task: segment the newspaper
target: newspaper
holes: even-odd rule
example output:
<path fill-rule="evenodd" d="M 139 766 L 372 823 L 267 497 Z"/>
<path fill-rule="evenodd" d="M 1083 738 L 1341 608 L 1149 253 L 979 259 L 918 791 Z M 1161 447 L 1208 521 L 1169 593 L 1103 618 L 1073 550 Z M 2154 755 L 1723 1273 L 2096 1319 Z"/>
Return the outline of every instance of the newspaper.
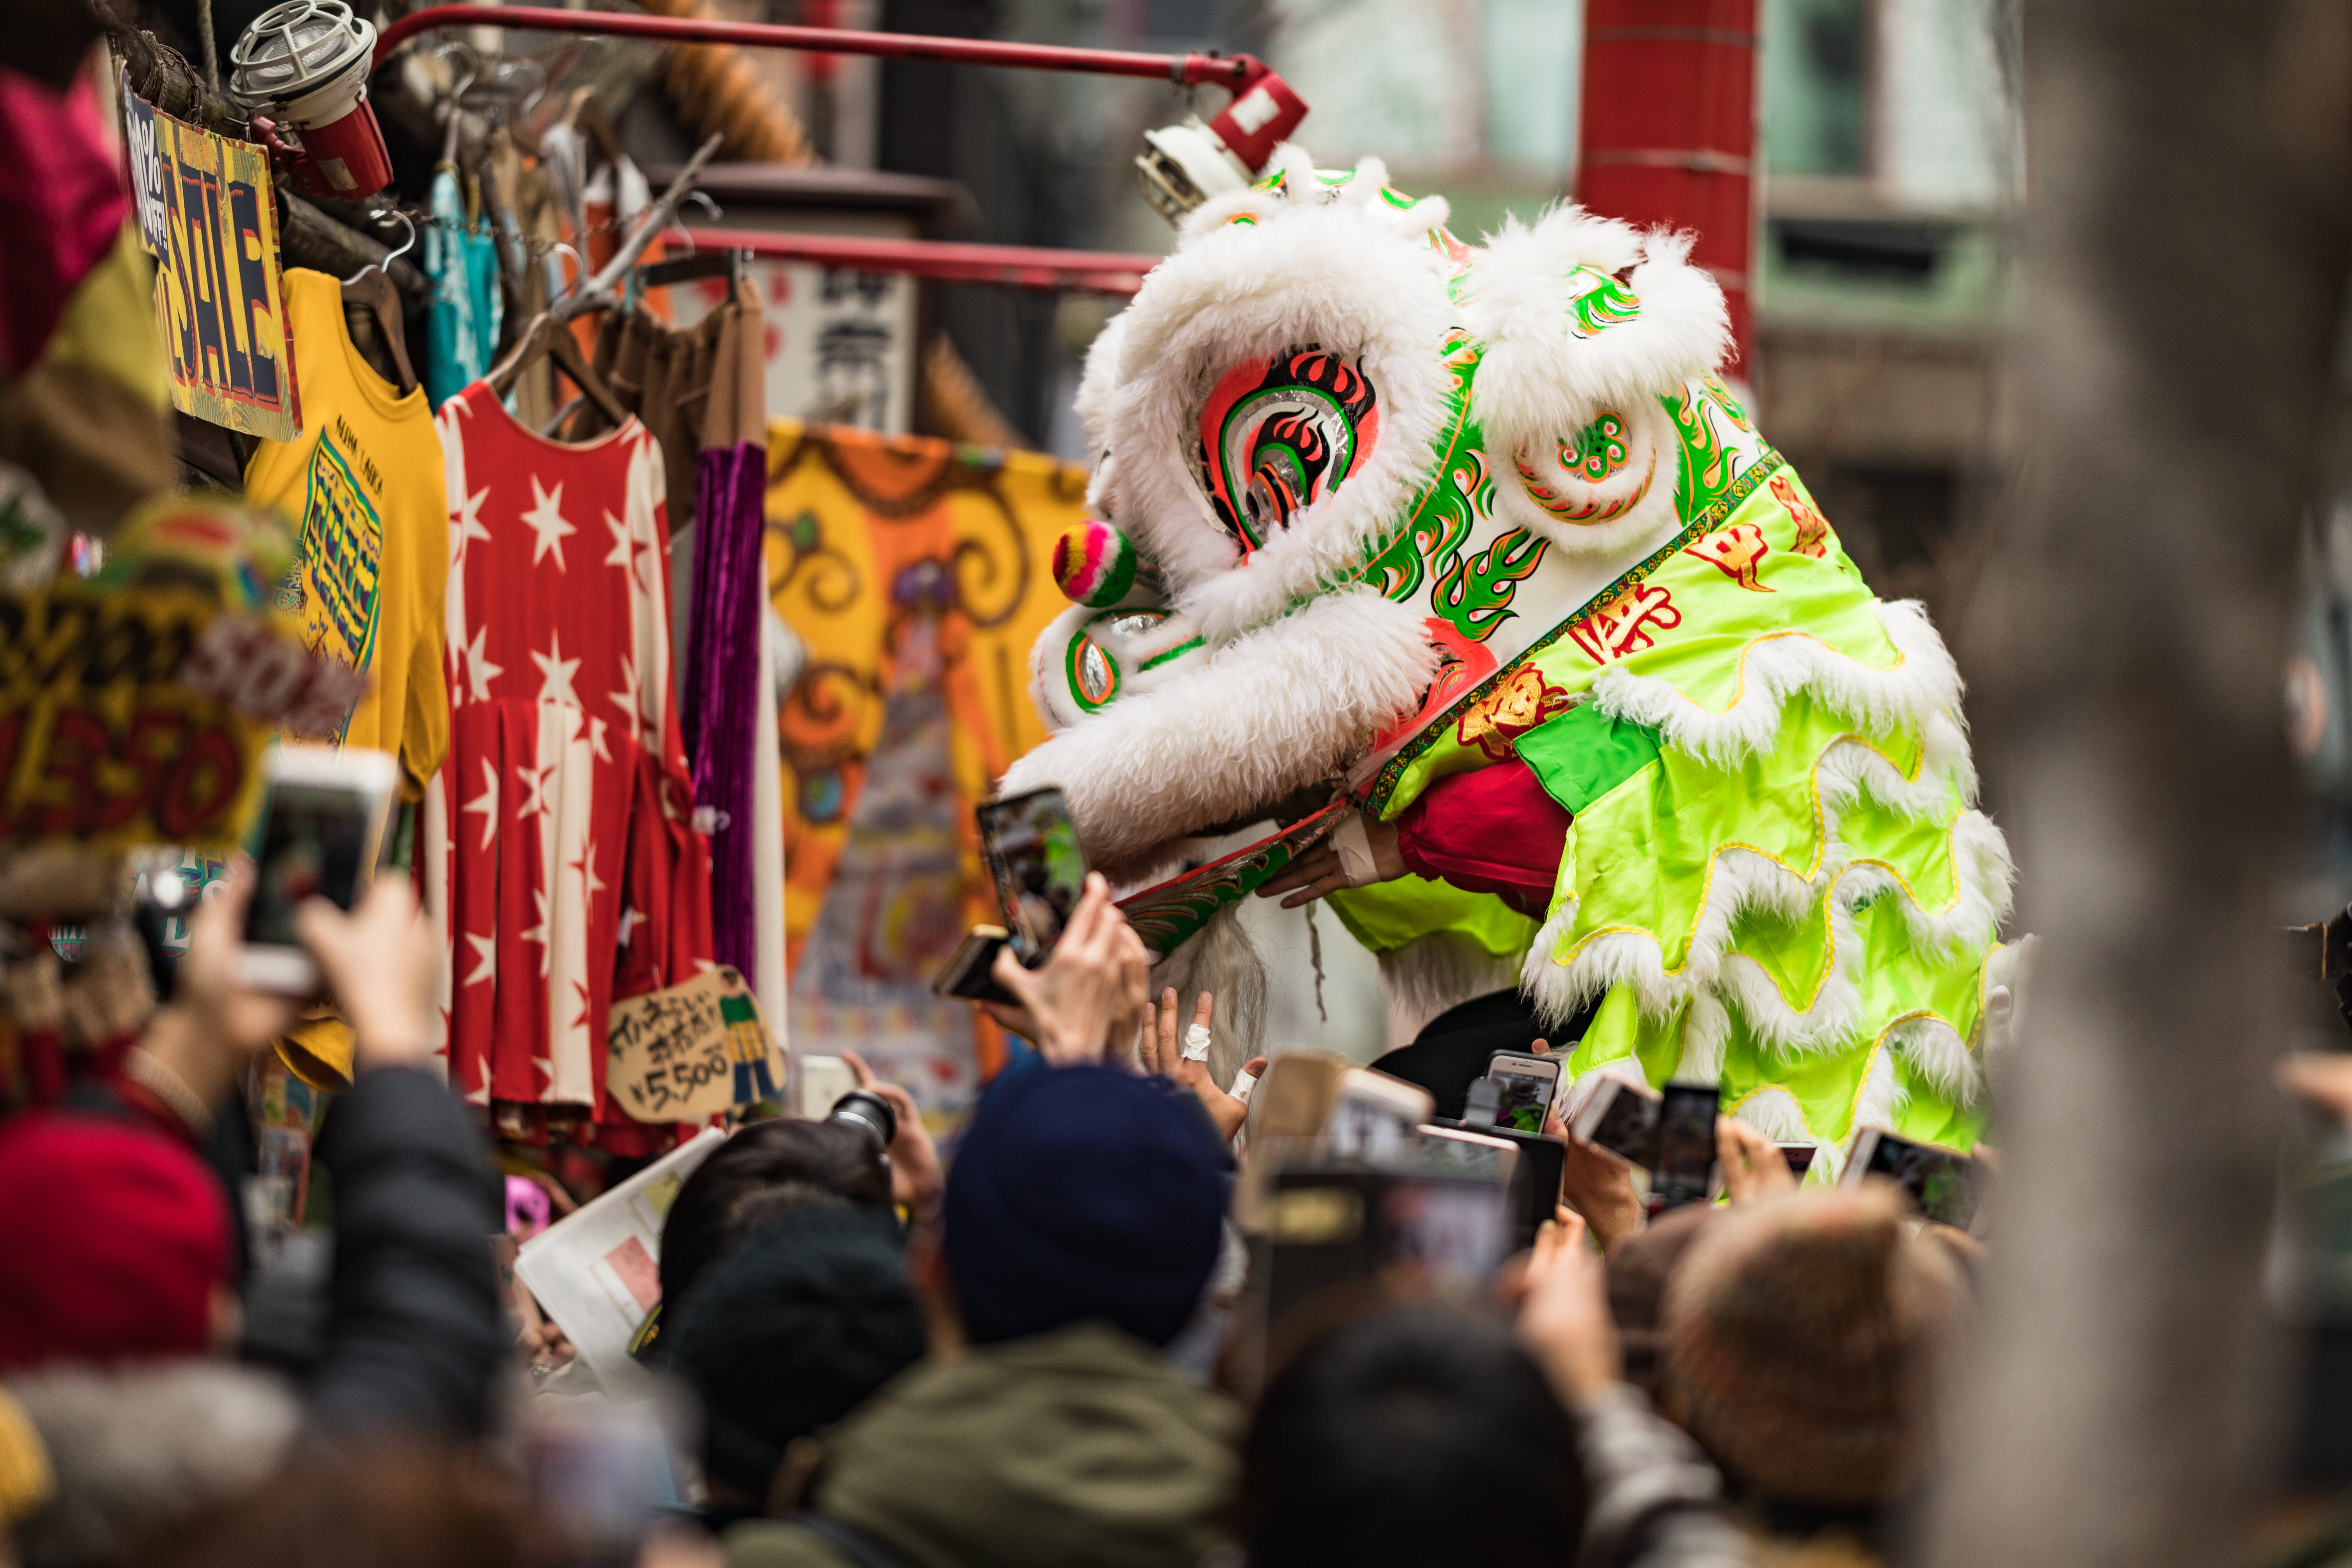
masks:
<path fill-rule="evenodd" d="M 515 1270 L 548 1314 L 560 1326 L 608 1395 L 617 1398 L 646 1397 L 652 1392 L 652 1378 L 628 1352 L 633 1338 L 659 1299 L 657 1265 L 661 1233 L 671 1203 L 687 1176 L 725 1141 L 726 1133 L 711 1128 L 528 1241 L 520 1249 Z"/>

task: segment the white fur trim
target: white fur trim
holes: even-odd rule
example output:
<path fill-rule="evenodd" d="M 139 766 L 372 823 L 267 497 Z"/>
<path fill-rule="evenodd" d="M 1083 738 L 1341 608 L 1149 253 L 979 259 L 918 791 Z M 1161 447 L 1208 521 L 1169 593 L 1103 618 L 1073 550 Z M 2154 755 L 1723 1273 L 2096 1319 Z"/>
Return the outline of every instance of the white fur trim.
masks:
<path fill-rule="evenodd" d="M 1127 329 L 1127 313 L 1123 310 L 1110 317 L 1087 349 L 1074 406 L 1089 462 L 1099 463 L 1108 448 L 1108 404 L 1119 383 L 1120 345 Z"/>
<path fill-rule="evenodd" d="M 1142 866 L 1160 844 L 1253 811 L 1346 767 L 1379 729 L 1416 706 L 1433 674 L 1434 657 L 1412 612 L 1359 587 L 1319 596 L 1295 614 L 1192 661 L 1159 688 L 1118 700 L 1017 760 L 1001 784 L 1007 795 L 1058 784 L 1064 790 L 1088 853 L 1108 875 Z"/>
<path fill-rule="evenodd" d="M 1978 1062 L 1970 1056 L 1967 1043 L 1948 1022 L 1936 1015 L 1925 1013 L 1896 1021 L 1888 1031 L 1891 1042 L 1916 1081 L 1923 1083 L 1960 1106 L 1974 1104 L 1982 1086 Z"/>
<path fill-rule="evenodd" d="M 1625 409 L 1716 369 L 1730 346 L 1728 318 L 1719 286 L 1708 273 L 1687 261 L 1692 237 L 1657 230 L 1637 239 L 1628 226 L 1565 205 L 1544 215 L 1532 228 L 1509 218 L 1474 264 L 1465 311 L 1486 348 L 1474 391 L 1474 411 L 1491 440 L 1505 451 L 1580 431 L 1603 408 Z M 1626 285 L 1640 301 L 1637 316 L 1584 338 L 1568 330 L 1573 302 L 1582 290 L 1573 270 L 1581 265 L 1607 274 L 1622 270 L 1640 255 Z"/>
<path fill-rule="evenodd" d="M 1779 1086 L 1764 1086 L 1747 1095 L 1728 1113 L 1777 1142 L 1819 1142 L 1804 1118 L 1800 1104 L 1787 1089 Z"/>
<path fill-rule="evenodd" d="M 1451 377 L 1443 362 L 1443 343 L 1456 317 L 1445 291 L 1444 260 L 1425 244 L 1426 216 L 1390 207 L 1379 195 L 1378 167 L 1369 159 L 1352 183 L 1303 201 L 1277 193 L 1240 193 L 1204 206 L 1174 255 L 1151 272 L 1123 318 L 1117 390 L 1105 401 L 1108 446 L 1118 461 L 1119 522 L 1168 575 L 1179 602 L 1215 643 L 1272 620 L 1360 561 L 1408 512 L 1435 465 L 1431 447 L 1444 422 Z M 1197 414 L 1216 380 L 1235 364 L 1312 342 L 1360 364 L 1374 388 L 1381 429 L 1361 468 L 1245 560 L 1218 522 L 1199 482 L 1195 459 Z M 1211 215 L 1249 196 L 1256 223 L 1205 225 Z"/>
<path fill-rule="evenodd" d="M 1883 1038 L 1874 1044 L 1869 1063 L 1856 1093 L 1846 1135 L 1860 1128 L 1872 1126 L 1891 1129 L 1909 1099 L 1901 1082 L 1896 1067 L 1896 1053 L 1891 1042 Z"/>
<path fill-rule="evenodd" d="M 1647 724 L 1669 745 L 1725 767 L 1769 750 L 1777 742 L 1786 698 L 1802 690 L 1820 707 L 1875 735 L 1922 728 L 1935 710 L 1959 711 L 1963 684 L 1950 655 L 1917 601 L 1874 601 L 1872 607 L 1899 658 L 1892 669 L 1872 669 L 1801 630 L 1767 633 L 1740 650 L 1737 694 L 1729 708 L 1717 712 L 1695 702 L 1664 679 L 1638 675 L 1620 664 L 1602 672 L 1593 682 L 1594 701 L 1606 715 Z"/>
<path fill-rule="evenodd" d="M 1701 989 L 1692 993 L 1685 1011 L 1682 1047 L 1675 1076 L 1696 1082 L 1719 1082 L 1723 1072 L 1731 1025 L 1728 1012 L 1721 1000 L 1709 990 Z"/>

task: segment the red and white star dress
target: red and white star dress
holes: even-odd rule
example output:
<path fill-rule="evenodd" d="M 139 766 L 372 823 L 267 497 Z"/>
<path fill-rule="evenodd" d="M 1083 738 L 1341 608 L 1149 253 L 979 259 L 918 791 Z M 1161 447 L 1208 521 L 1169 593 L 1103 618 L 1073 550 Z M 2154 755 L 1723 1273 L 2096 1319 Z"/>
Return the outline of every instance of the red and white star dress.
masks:
<path fill-rule="evenodd" d="M 501 1131 L 530 1137 L 573 1120 L 594 1123 L 558 1131 L 625 1153 L 668 1147 L 675 1131 L 636 1123 L 604 1098 L 606 1012 L 612 999 L 685 981 L 709 965 L 712 952 L 708 844 L 692 827 L 692 789 L 672 697 L 664 470 L 658 444 L 637 421 L 587 444 L 554 443 L 519 425 L 484 383 L 446 402 L 436 416 L 446 460 L 451 551 L 446 610 L 451 743 L 425 815 L 427 896 L 449 932 L 446 1054 L 449 1080 L 470 1102 L 496 1104 Z"/>

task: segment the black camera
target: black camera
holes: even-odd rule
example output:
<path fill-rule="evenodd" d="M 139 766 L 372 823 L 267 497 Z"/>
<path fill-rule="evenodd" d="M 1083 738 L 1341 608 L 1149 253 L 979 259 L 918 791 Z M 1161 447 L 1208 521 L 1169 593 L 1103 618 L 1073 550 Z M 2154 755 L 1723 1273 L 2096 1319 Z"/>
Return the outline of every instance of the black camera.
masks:
<path fill-rule="evenodd" d="M 871 1140 L 876 1153 L 887 1166 L 889 1148 L 897 1133 L 897 1114 L 889 1100 L 869 1089 L 855 1089 L 836 1100 L 826 1117 L 827 1122 L 852 1126 L 861 1131 Z"/>

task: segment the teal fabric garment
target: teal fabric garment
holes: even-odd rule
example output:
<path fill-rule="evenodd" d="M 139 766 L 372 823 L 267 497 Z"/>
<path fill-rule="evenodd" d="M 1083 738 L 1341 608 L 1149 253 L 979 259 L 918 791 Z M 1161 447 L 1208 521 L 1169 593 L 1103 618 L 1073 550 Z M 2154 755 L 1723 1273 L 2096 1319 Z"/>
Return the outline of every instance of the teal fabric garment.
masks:
<path fill-rule="evenodd" d="M 425 381 L 430 404 L 435 408 L 487 374 L 499 340 L 502 313 L 495 246 L 485 221 L 478 230 L 468 230 L 457 170 L 446 163 L 437 168 L 431 189 L 431 219 L 424 237 L 425 267 L 432 289 L 427 320 L 427 351 Z"/>

